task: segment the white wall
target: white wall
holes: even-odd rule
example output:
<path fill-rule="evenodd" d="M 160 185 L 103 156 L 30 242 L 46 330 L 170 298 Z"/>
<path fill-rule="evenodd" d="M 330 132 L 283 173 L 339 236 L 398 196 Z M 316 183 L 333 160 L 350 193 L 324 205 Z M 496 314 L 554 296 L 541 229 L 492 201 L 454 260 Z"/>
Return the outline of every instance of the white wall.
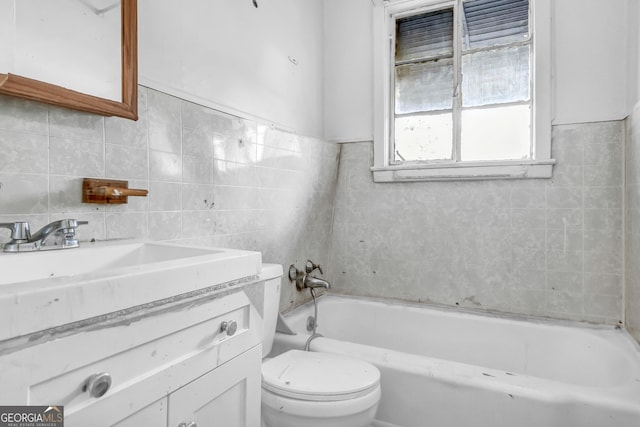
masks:
<path fill-rule="evenodd" d="M 627 7 L 630 0 L 563 0 L 553 2 L 554 10 L 554 27 L 556 107 L 555 124 L 590 122 L 623 119 L 630 113 L 627 100 L 628 88 L 628 64 L 631 59 L 627 55 Z"/>
<path fill-rule="evenodd" d="M 628 30 L 628 42 L 629 70 L 629 105 L 629 110 L 632 111 L 635 105 L 640 99 L 640 28 L 637 26 L 640 21 L 640 2 L 636 1 L 629 1 L 628 18 L 627 26 Z"/>
<path fill-rule="evenodd" d="M 346 1 L 326 0 L 325 5 L 325 101 L 327 107 L 325 111 L 325 138 L 331 141 L 340 141 L 346 137 L 348 141 L 371 140 L 373 127 L 372 105 L 373 99 L 372 48 L 371 44 L 372 32 L 372 9 L 370 0 L 350 0 Z"/>
<path fill-rule="evenodd" d="M 246 117 L 257 118 L 308 136 L 323 136 L 323 1 L 258 0 L 259 7 L 255 9 L 250 0 L 139 0 L 139 63 L 140 83 L 205 105 Z"/>
<path fill-rule="evenodd" d="M 591 122 L 624 119 L 630 112 L 628 77 L 631 64 L 635 64 L 638 57 L 637 52 L 630 52 L 627 30 L 637 25 L 637 21 L 627 20 L 628 9 L 638 8 L 634 3 L 638 0 L 563 0 L 554 2 L 553 30 L 555 69 L 555 124 Z M 373 6 L 370 0 L 349 0 L 335 1 L 327 0 L 325 5 L 327 33 L 331 32 L 326 41 L 326 67 L 340 69 L 342 73 L 326 73 L 326 126 L 328 139 L 341 141 L 360 140 L 366 135 L 371 135 L 371 125 L 363 120 L 351 120 L 350 112 L 357 111 L 363 117 L 372 117 L 372 79 L 371 75 L 372 27 L 371 10 Z"/>
<path fill-rule="evenodd" d="M 640 20 L 640 2 L 631 2 L 628 15 L 629 23 L 629 56 L 637 60 L 630 63 L 629 102 L 633 106 L 632 113 L 627 120 L 627 131 L 625 149 L 625 265 L 625 287 L 624 291 L 625 305 L 625 326 L 636 339 L 640 342 L 640 266 L 635 261 L 640 255 L 640 192 L 640 65 L 638 51 L 640 47 L 640 31 L 637 24 Z"/>
<path fill-rule="evenodd" d="M 6 73 L 9 71 L 14 70 L 15 62 L 13 47 L 15 44 L 15 33 L 14 22 L 15 8 L 12 0 L 0 0 L 0 22 L 0 40 L 4 40 L 0 45 L 0 73 Z"/>
<path fill-rule="evenodd" d="M 640 102 L 627 120 L 627 131 L 625 149 L 625 222 L 625 286 L 624 290 L 625 312 L 625 326 L 634 337 L 640 342 L 640 266 L 636 261 L 640 255 L 640 199 Z"/>

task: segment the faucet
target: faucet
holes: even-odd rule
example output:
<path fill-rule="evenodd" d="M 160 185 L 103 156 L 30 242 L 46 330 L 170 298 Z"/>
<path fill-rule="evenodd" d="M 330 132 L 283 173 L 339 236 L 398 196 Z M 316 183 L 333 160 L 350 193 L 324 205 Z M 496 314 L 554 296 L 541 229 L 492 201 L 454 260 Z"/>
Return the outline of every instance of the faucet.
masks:
<path fill-rule="evenodd" d="M 46 225 L 36 232 L 31 234 L 28 222 L 0 223 L 0 227 L 11 229 L 11 240 L 3 245 L 3 252 L 19 252 L 73 248 L 78 247 L 79 243 L 75 236 L 75 230 L 78 226 L 88 224 L 88 221 L 79 221 L 75 219 L 62 219 Z"/>
<path fill-rule="evenodd" d="M 292 264 L 289 269 L 288 275 L 290 280 L 296 282 L 297 289 L 300 290 L 307 288 L 313 290 L 317 288 L 323 288 L 328 290 L 331 284 L 327 281 L 310 275 L 315 269 L 319 270 L 320 274 L 324 274 L 319 264 L 314 264 L 311 260 L 307 260 L 304 271 L 299 269 Z"/>
<path fill-rule="evenodd" d="M 13 247 L 18 248 L 22 244 L 27 244 L 31 238 L 30 229 L 28 222 L 15 222 L 11 223 L 0 223 L 0 228 L 6 228 L 11 230 L 11 240 L 7 243 L 3 245 L 5 251 L 12 251 L 7 249 Z"/>
<path fill-rule="evenodd" d="M 313 276 L 307 275 L 305 275 L 303 282 L 303 286 L 306 288 L 312 288 L 310 289 L 321 288 L 325 288 L 327 291 L 330 287 L 330 283 L 327 281 Z"/>

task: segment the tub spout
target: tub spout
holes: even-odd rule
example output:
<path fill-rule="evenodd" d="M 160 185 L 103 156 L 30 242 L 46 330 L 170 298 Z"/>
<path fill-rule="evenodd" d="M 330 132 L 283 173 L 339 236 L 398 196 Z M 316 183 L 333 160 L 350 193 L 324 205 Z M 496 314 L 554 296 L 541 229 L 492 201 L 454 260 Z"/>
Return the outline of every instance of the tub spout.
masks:
<path fill-rule="evenodd" d="M 299 292 L 306 288 L 313 290 L 317 288 L 323 288 L 328 290 L 330 288 L 330 284 L 328 281 L 309 275 L 314 269 L 318 269 L 322 272 L 319 265 L 315 264 L 309 260 L 306 264 L 310 264 L 307 268 L 308 273 L 295 267 L 295 265 L 290 265 L 288 275 L 290 280 L 296 283 L 296 287 Z"/>
<path fill-rule="evenodd" d="M 330 284 L 328 281 L 315 277 L 307 275 L 304 278 L 304 287 L 307 288 L 313 288 L 311 289 L 320 288 L 324 288 L 328 290 L 330 288 Z"/>

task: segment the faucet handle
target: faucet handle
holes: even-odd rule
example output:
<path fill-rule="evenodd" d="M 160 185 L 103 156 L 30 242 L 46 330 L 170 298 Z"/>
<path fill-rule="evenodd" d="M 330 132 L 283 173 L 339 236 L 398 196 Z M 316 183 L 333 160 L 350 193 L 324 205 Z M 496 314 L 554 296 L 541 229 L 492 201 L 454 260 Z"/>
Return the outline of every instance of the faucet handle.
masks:
<path fill-rule="evenodd" d="M 29 223 L 27 222 L 14 222 L 12 223 L 0 223 L 0 228 L 6 228 L 11 230 L 11 239 L 14 241 L 27 241 L 31 238 Z"/>
<path fill-rule="evenodd" d="M 87 221 L 81 221 L 73 219 L 68 219 L 70 220 L 65 220 L 67 221 L 65 229 L 69 230 L 73 233 L 75 233 L 75 229 L 81 225 L 87 225 L 90 223 Z"/>
<path fill-rule="evenodd" d="M 305 266 L 305 270 L 307 274 L 311 273 L 316 269 L 318 269 L 321 275 L 323 274 L 323 271 L 320 265 L 319 264 L 315 264 L 313 261 L 309 260 L 307 260 Z"/>
<path fill-rule="evenodd" d="M 63 219 L 65 220 L 60 220 L 59 225 L 60 228 L 69 229 L 74 229 L 81 225 L 86 225 L 90 222 L 86 221 L 81 221 L 74 219 Z"/>

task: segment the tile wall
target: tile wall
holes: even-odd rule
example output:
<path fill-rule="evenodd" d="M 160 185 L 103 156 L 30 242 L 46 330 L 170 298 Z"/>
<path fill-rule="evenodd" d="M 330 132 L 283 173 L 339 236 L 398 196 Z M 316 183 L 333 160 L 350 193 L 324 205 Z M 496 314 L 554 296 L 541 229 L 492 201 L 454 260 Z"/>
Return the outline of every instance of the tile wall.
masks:
<path fill-rule="evenodd" d="M 0 222 L 28 220 L 34 229 L 58 218 L 73 217 L 91 222 L 78 230 L 81 240 L 135 238 L 259 250 L 266 262 L 302 265 L 308 257 L 325 266 L 334 292 L 617 324 L 623 317 L 623 155 L 625 131 L 623 122 L 556 126 L 553 135 L 553 153 L 558 163 L 552 180 L 452 182 L 373 184 L 370 171 L 371 143 L 337 145 L 275 129 L 260 123 L 229 116 L 141 86 L 139 122 L 96 116 L 8 97 L 0 97 Z M 105 177 L 130 180 L 130 187 L 150 189 L 148 198 L 130 198 L 129 205 L 113 206 L 86 205 L 79 202 L 82 177 Z M 632 171 L 638 168 L 627 168 L 627 236 L 640 234 L 633 219 L 640 215 L 640 180 Z M 640 283 L 627 279 L 627 321 L 631 330 L 640 331 Z M 285 280 L 281 310 L 308 299 Z M 629 162 L 636 161 L 637 119 L 628 126 L 631 139 Z M 639 238 L 628 238 L 626 247 L 629 258 L 640 251 L 635 245 Z M 627 278 L 640 277 L 637 265 L 627 263 Z M 8 232 L 0 232 L 0 241 L 8 241 Z"/>
<path fill-rule="evenodd" d="M 210 246 L 229 247 L 262 251 L 264 261 L 288 265 L 295 262 L 301 267 L 307 258 L 326 265 L 328 259 L 339 152 L 340 146 L 282 131 L 263 124 L 226 115 L 141 86 L 139 107 L 140 118 L 137 122 L 116 118 L 106 118 L 0 95 L 0 222 L 28 220 L 34 230 L 53 220 L 70 217 L 89 221 L 89 225 L 80 227 L 78 233 L 81 240 L 135 238 L 156 241 L 174 241 Z M 130 197 L 127 205 L 109 206 L 81 204 L 82 177 L 105 177 L 129 181 L 130 187 L 148 189 L 149 197 Z M 283 309 L 308 298 L 285 280 L 281 302 Z M 8 241 L 9 233 L 0 230 L 0 242 Z"/>
<path fill-rule="evenodd" d="M 626 190 L 625 243 L 626 269 L 625 282 L 626 328 L 640 342 L 640 262 L 637 262 L 640 258 L 640 102 L 627 120 L 626 173 Z"/>
<path fill-rule="evenodd" d="M 339 174 L 330 269 L 336 292 L 516 313 L 617 324 L 622 321 L 623 287 L 623 171 L 624 122 L 615 122 L 556 126 L 553 131 L 553 155 L 557 160 L 553 180 L 521 180 L 374 184 L 371 179 L 372 143 L 343 144 Z"/>

